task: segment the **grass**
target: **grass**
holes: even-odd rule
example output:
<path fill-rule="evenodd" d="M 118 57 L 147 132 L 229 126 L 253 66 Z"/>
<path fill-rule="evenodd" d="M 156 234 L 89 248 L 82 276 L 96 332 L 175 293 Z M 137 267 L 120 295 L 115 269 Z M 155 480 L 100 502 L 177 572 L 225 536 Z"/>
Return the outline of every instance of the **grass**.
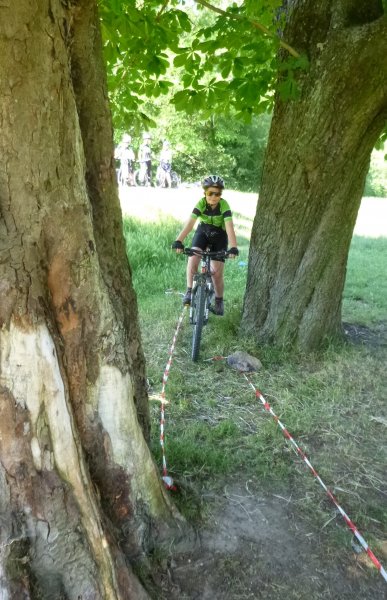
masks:
<path fill-rule="evenodd" d="M 200 361 L 194 365 L 190 359 L 191 328 L 186 320 L 180 333 L 167 386 L 166 431 L 166 454 L 170 472 L 182 490 L 188 487 L 200 499 L 192 504 L 192 493 L 175 496 L 180 509 L 191 518 L 197 513 L 202 491 L 230 477 L 256 478 L 263 490 L 280 485 L 292 491 L 294 502 L 307 520 L 312 521 L 339 538 L 335 509 L 302 462 L 293 453 L 275 422 L 263 409 L 244 379 L 222 361 L 205 361 L 216 355 L 227 355 L 240 348 L 260 358 L 264 368 L 252 378 L 295 439 L 310 457 L 313 465 L 361 530 L 365 530 L 376 551 L 387 534 L 386 470 L 387 460 L 386 350 L 386 345 L 333 345 L 323 352 L 310 355 L 292 354 L 272 348 L 256 348 L 252 341 L 237 338 L 246 276 L 248 234 L 244 220 L 237 234 L 242 256 L 226 265 L 226 313 L 223 319 L 212 319 L 211 326 L 204 330 Z M 139 302 L 141 326 L 150 390 L 156 394 L 160 392 L 163 374 L 178 317 L 181 312 L 181 297 L 177 294 L 184 290 L 186 260 L 168 249 L 182 223 L 166 218 L 158 223 L 147 223 L 134 219 L 125 219 L 125 236 Z M 343 303 L 343 321 L 387 331 L 387 288 L 385 260 L 387 253 L 387 239 L 354 236 L 351 247 Z M 152 429 L 152 448 L 156 461 L 161 464 L 159 441 L 159 404 L 151 401 Z"/>
<path fill-rule="evenodd" d="M 387 269 L 386 265 L 387 251 L 387 238 L 365 238 L 355 235 L 351 246 L 343 304 L 344 319 L 349 321 L 367 325 L 371 325 L 387 318 Z"/>

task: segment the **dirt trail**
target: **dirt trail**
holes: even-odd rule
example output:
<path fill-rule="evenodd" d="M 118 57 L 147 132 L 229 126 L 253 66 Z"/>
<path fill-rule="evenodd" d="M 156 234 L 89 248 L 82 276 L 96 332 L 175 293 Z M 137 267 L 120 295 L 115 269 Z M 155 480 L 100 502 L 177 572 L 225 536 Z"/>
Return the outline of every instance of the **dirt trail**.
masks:
<path fill-rule="evenodd" d="M 278 490 L 268 494 L 260 493 L 257 483 L 234 481 L 226 485 L 222 493 L 206 500 L 211 511 L 205 525 L 197 531 L 195 536 L 170 549 L 168 558 L 164 560 L 162 574 L 158 581 L 164 593 L 159 599 L 182 600 L 250 600 L 254 599 L 275 600 L 381 600 L 387 598 L 387 585 L 364 553 L 358 555 L 351 549 L 349 533 L 346 547 L 339 550 L 332 547 L 329 539 L 334 528 L 346 529 L 339 514 L 325 528 L 323 522 L 320 529 L 315 529 L 301 520 L 297 505 L 303 492 Z"/>

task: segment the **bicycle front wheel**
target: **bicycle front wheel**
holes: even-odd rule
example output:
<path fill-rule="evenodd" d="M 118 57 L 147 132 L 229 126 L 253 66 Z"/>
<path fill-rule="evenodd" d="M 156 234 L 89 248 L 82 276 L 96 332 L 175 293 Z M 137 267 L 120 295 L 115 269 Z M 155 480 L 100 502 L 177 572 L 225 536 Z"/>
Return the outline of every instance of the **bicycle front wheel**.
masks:
<path fill-rule="evenodd" d="M 135 171 L 134 176 L 136 186 L 145 186 L 147 182 L 147 176 L 141 168 L 139 170 Z"/>
<path fill-rule="evenodd" d="M 156 183 L 157 187 L 161 188 L 165 187 L 165 174 L 162 168 L 159 167 L 157 170 L 156 175 Z"/>
<path fill-rule="evenodd" d="M 194 304 L 193 319 L 194 328 L 193 328 L 192 351 L 191 357 L 194 362 L 198 359 L 204 318 L 206 301 L 206 294 L 207 290 L 205 285 L 199 285 L 193 297 Z"/>

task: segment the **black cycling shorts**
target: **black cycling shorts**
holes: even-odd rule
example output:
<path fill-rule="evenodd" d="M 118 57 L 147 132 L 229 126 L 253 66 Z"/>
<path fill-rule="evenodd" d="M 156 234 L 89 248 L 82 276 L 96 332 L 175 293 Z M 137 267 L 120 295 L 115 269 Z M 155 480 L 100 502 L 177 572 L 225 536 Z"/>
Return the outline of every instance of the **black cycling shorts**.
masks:
<path fill-rule="evenodd" d="M 227 250 L 228 240 L 226 231 L 222 229 L 213 227 L 210 225 L 200 224 L 195 233 L 191 245 L 193 247 L 197 247 L 203 250 L 210 248 L 210 251 L 219 252 L 217 251 Z M 221 262 L 225 262 L 224 258 L 218 260 Z"/>

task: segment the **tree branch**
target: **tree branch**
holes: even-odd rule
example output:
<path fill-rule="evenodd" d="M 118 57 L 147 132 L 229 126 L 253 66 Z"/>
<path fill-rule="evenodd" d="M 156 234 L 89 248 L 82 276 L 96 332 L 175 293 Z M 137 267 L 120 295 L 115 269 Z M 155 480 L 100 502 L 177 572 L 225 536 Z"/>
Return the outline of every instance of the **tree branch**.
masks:
<path fill-rule="evenodd" d="M 219 8 L 214 6 L 205 0 L 195 0 L 197 4 L 199 4 L 217 13 L 232 19 L 243 21 L 248 21 L 254 28 L 259 30 L 269 37 L 274 38 L 278 40 L 280 46 L 288 51 L 293 57 L 299 58 L 300 54 L 291 46 L 282 40 L 262 24 L 250 18 L 235 14 L 229 13 Z"/>
<path fill-rule="evenodd" d="M 164 3 L 160 9 L 160 10 L 156 16 L 155 20 L 158 21 L 159 21 L 162 14 L 166 9 L 169 2 L 169 0 L 165 0 Z"/>

